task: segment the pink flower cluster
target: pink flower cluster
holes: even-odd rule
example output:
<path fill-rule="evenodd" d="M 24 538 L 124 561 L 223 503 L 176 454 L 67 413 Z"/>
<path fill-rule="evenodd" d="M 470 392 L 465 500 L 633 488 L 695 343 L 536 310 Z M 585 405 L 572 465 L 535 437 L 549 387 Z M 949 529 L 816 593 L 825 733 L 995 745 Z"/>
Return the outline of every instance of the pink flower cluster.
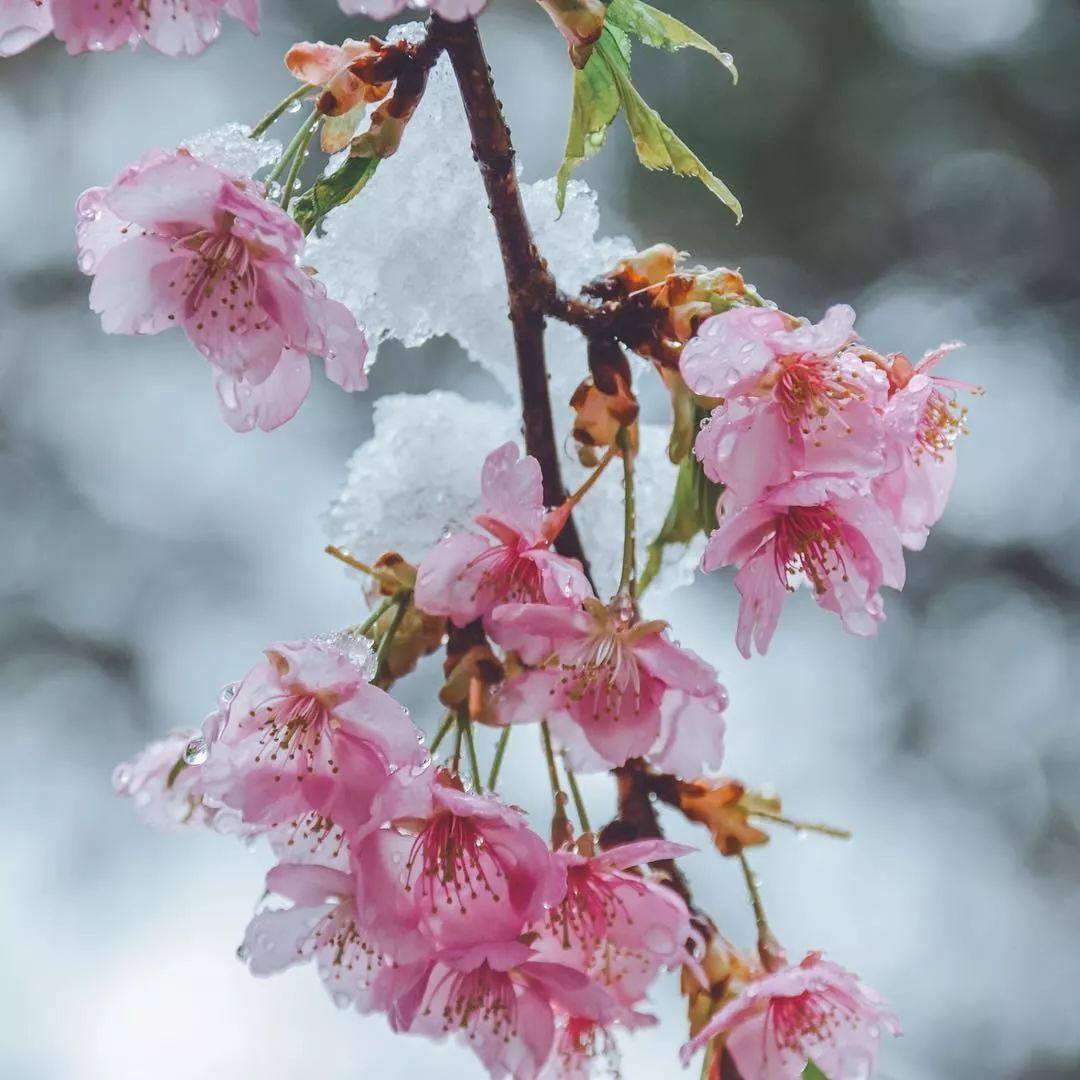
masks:
<path fill-rule="evenodd" d="M 483 472 L 484 513 L 475 520 L 485 533 L 463 530 L 446 535 L 420 563 L 415 600 L 425 612 L 448 616 L 459 628 L 481 618 L 493 643 L 514 654 L 524 669 L 501 684 L 495 708 L 501 724 L 535 723 L 546 719 L 574 767 L 582 771 L 602 770 L 642 756 L 664 770 L 697 777 L 704 767 L 718 767 L 722 759 L 726 693 L 709 664 L 669 639 L 666 622 L 641 620 L 625 596 L 604 604 L 595 595 L 578 562 L 553 553 L 551 546 L 566 517 L 562 508 L 545 512 L 539 464 L 509 443 L 489 454 Z"/>
<path fill-rule="evenodd" d="M 259 28 L 259 0 L 88 0 L 0 0 L 0 56 L 10 56 L 23 51 L 52 32 L 64 43 L 69 53 L 74 54 L 90 51 L 111 51 L 143 41 L 158 51 L 171 56 L 200 53 L 218 37 L 222 15 L 228 15 L 240 19 L 255 33 Z"/>
<path fill-rule="evenodd" d="M 308 394 L 311 379 L 309 355 L 323 357 L 327 376 L 348 392 L 364 389 L 367 346 L 362 332 L 348 308 L 328 297 L 322 285 L 300 263 L 305 238 L 299 226 L 249 178 L 228 173 L 182 151 L 154 152 L 124 171 L 110 186 L 86 190 L 77 202 L 79 267 L 94 278 L 89 300 L 108 334 L 155 334 L 178 324 L 210 364 L 222 412 L 231 426 L 239 431 L 275 429 L 293 416 Z"/>
<path fill-rule="evenodd" d="M 683 351 L 679 369 L 693 392 L 719 401 L 697 437 L 694 451 L 710 480 L 723 484 L 719 527 L 711 534 L 701 567 L 708 572 L 734 564 L 740 603 L 737 645 L 749 657 L 752 643 L 764 654 L 775 631 L 786 595 L 800 581 L 808 582 L 820 607 L 838 614 L 846 630 L 864 636 L 873 635 L 884 614 L 881 588 L 902 589 L 905 579 L 904 547 L 919 549 L 943 511 L 955 476 L 954 443 L 965 422 L 953 392 L 962 385 L 930 373 L 952 345 L 934 351 L 915 367 L 901 354 L 883 357 L 857 342 L 852 308 L 835 305 L 818 324 L 807 324 L 771 308 L 735 308 L 707 319 Z"/>
<path fill-rule="evenodd" d="M 530 828 L 525 814 L 497 797 L 467 791 L 455 776 L 433 766 L 407 713 L 388 694 L 370 684 L 363 659 L 339 640 L 275 644 L 239 684 L 229 687 L 201 732 L 172 736 L 117 770 L 114 782 L 147 819 L 161 824 L 230 822 L 226 831 L 267 837 L 279 861 L 267 876 L 267 889 L 289 904 L 262 909 L 249 925 L 240 953 L 255 974 L 266 975 L 311 959 L 336 1004 L 385 1014 L 394 1030 L 440 1038 L 459 1034 L 494 1077 L 532 1078 L 586 1068 L 589 1053 L 610 1042 L 612 1028 L 650 1022 L 639 1008 L 658 973 L 683 963 L 692 933 L 688 908 L 674 893 L 635 868 L 691 850 L 660 841 L 640 842 L 590 856 L 570 847 L 555 851 Z"/>

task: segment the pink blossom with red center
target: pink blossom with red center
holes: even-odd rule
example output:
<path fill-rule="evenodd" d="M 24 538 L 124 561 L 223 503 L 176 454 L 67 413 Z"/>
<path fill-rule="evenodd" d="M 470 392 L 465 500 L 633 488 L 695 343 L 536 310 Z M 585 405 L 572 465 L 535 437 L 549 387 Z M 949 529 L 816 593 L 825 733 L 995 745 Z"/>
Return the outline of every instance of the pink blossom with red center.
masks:
<path fill-rule="evenodd" d="M 0 55 L 7 56 L 24 50 L 51 32 L 64 43 L 70 54 L 92 51 L 111 51 L 143 41 L 156 50 L 170 56 L 199 54 L 218 37 L 223 14 L 242 20 L 253 33 L 259 30 L 259 0 L 100 0 L 0 0 Z"/>
<path fill-rule="evenodd" d="M 314 959 L 320 979 L 338 1007 L 354 1006 L 364 1013 L 373 1010 L 372 985 L 387 959 L 362 928 L 355 911 L 353 878 L 349 872 L 315 863 L 285 863 L 272 867 L 266 878 L 267 890 L 292 902 L 289 908 L 264 910 L 255 915 L 249 923 L 239 954 L 255 975 L 265 977 L 301 963 Z"/>
<path fill-rule="evenodd" d="M 405 10 L 410 4 L 410 0 L 338 0 L 341 10 L 347 14 L 365 15 L 375 19 L 388 19 Z M 488 0 L 427 0 L 425 6 L 441 17 L 451 21 L 460 21 L 479 14 L 487 7 Z"/>
<path fill-rule="evenodd" d="M 459 627 L 491 612 L 498 604 L 510 601 L 543 600 L 550 604 L 572 606 L 593 593 L 579 561 L 559 556 L 550 547 L 565 519 L 558 511 L 547 515 L 543 502 L 541 469 L 534 457 L 521 457 L 517 446 L 510 441 L 489 454 L 483 466 L 481 481 L 484 510 L 475 520 L 488 535 L 468 531 L 450 532 L 433 547 L 419 566 L 415 593 L 418 606 L 430 614 L 449 616 Z"/>
<path fill-rule="evenodd" d="M 557 1011 L 605 1024 L 619 1011 L 607 991 L 582 972 L 566 965 L 537 960 L 532 949 L 518 941 L 489 941 L 468 948 L 444 949 L 425 961 L 386 969 L 376 981 L 375 992 L 395 1031 L 407 1031 L 440 1038 L 456 1034 L 479 1058 L 493 1078 L 534 1080 L 553 1052 Z"/>
<path fill-rule="evenodd" d="M 895 523 L 870 494 L 864 481 L 848 477 L 810 476 L 782 484 L 755 503 L 721 519 L 719 527 L 711 534 L 701 564 L 706 573 L 731 564 L 739 568 L 734 581 L 741 598 L 736 643 L 744 656 L 750 656 L 751 638 L 759 653 L 765 653 L 775 631 L 786 596 L 794 589 L 800 574 L 808 582 L 820 607 L 840 615 L 845 630 L 861 636 L 872 636 L 884 615 L 881 587 L 902 588 L 905 580 L 903 552 Z"/>
<path fill-rule="evenodd" d="M 110 187 L 87 190 L 78 201 L 79 268 L 94 278 L 89 300 L 108 334 L 155 334 L 178 324 L 214 369 L 216 386 L 225 418 L 235 430 L 272 429 L 292 418 L 311 387 L 309 355 L 324 357 L 326 376 L 347 391 L 365 389 L 366 341 L 349 310 L 327 296 L 324 287 L 299 265 L 304 239 L 300 227 L 250 180 L 221 171 L 182 150 L 174 154 L 157 151 L 127 169 Z"/>
<path fill-rule="evenodd" d="M 722 1008 L 682 1050 L 684 1064 L 709 1041 L 722 1037 L 727 1051 L 745 1080 L 798 1080 L 810 1060 L 828 1077 L 870 1077 L 877 1068 L 881 1031 L 899 1035 L 899 1024 L 882 999 L 849 971 L 811 951 L 800 964 L 785 966 L 750 982 L 733 1002 Z"/>
<path fill-rule="evenodd" d="M 488 940 L 516 937 L 561 895 L 563 880 L 548 845 L 529 826 L 524 813 L 494 797 L 464 792 L 447 773 L 436 773 L 401 785 L 399 798 L 388 800 L 383 816 L 391 815 L 393 826 L 373 832 L 353 847 L 358 903 L 367 925 L 384 939 L 396 941 L 400 954 L 422 947 L 422 942 L 436 942 L 444 946 L 465 946 Z"/>
<path fill-rule="evenodd" d="M 276 645 L 265 651 L 265 659 L 246 674 L 228 708 L 227 717 L 207 764 L 206 791 L 240 813 L 246 823 L 268 827 L 306 818 L 314 811 L 330 837 L 335 823 L 351 835 L 381 823 L 370 820 L 377 797 L 394 772 L 419 765 L 426 758 L 408 713 L 383 691 L 369 684 L 364 673 L 342 652 L 329 644 L 310 640 Z"/>
<path fill-rule="evenodd" d="M 547 718 L 578 768 L 596 768 L 599 763 L 619 766 L 634 757 L 648 756 L 659 743 L 667 743 L 671 732 L 664 732 L 663 711 L 666 695 L 679 694 L 700 700 L 722 734 L 721 711 L 727 700 L 712 668 L 697 656 L 668 640 L 664 621 L 638 621 L 620 598 L 607 606 L 590 597 L 577 609 L 538 604 L 505 604 L 492 613 L 489 630 L 495 641 L 505 649 L 515 650 L 525 663 L 536 667 L 506 682 L 497 710 L 501 723 L 528 723 Z M 583 736 L 588 747 L 580 747 L 578 736 Z"/>
<path fill-rule="evenodd" d="M 930 528 L 939 520 L 945 509 L 956 475 L 955 441 L 966 431 L 967 410 L 956 401 L 957 389 L 978 393 L 980 388 L 932 374 L 932 369 L 951 351 L 961 346 L 953 342 L 930 351 L 916 367 L 900 354 L 890 357 L 887 370 L 892 392 L 883 416 L 890 469 L 873 481 L 874 496 L 894 517 L 905 547 L 920 551 L 925 545 Z"/>
<path fill-rule="evenodd" d="M 675 858 L 693 852 L 693 848 L 660 840 L 645 840 L 621 845 L 590 857 L 566 850 L 554 853 L 566 876 L 566 895 L 548 909 L 534 947 L 542 958 L 556 960 L 586 972 L 607 988 L 619 1005 L 628 1010 L 642 1001 L 659 972 L 682 965 L 687 959 L 687 943 L 693 935 L 688 906 L 671 888 L 627 871 L 660 860 Z"/>
<path fill-rule="evenodd" d="M 706 320 L 683 351 L 679 367 L 689 387 L 698 394 L 725 399 L 712 413 L 695 443 L 695 453 L 709 477 L 730 489 L 729 504 L 745 505 L 797 473 L 834 472 L 874 476 L 884 468 L 884 432 L 880 412 L 887 400 L 889 382 L 881 370 L 848 347 L 854 339 L 854 311 L 840 304 L 829 309 L 820 323 L 792 327 L 792 318 L 772 309 L 735 308 Z"/>

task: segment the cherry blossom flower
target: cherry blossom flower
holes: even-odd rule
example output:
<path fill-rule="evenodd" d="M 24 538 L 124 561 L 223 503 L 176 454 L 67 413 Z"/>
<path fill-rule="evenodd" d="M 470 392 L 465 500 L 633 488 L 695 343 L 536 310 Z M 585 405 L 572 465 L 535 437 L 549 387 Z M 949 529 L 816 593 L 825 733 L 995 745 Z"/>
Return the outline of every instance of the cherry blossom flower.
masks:
<path fill-rule="evenodd" d="M 385 962 L 384 953 L 368 939 L 357 918 L 352 874 L 336 868 L 312 863 L 282 863 L 271 869 L 266 878 L 267 890 L 293 902 L 291 908 L 262 910 L 251 919 L 239 954 L 256 976 L 270 975 L 313 958 L 326 990 L 339 1007 L 353 1006 L 364 1012 L 373 1010 L 372 985 Z"/>
<path fill-rule="evenodd" d="M 550 1057 L 555 1041 L 556 1010 L 591 1021 L 606 1022 L 614 1017 L 618 1009 L 608 993 L 586 974 L 569 966 L 537 960 L 532 949 L 518 941 L 480 943 L 468 948 L 444 949 L 425 961 L 386 969 L 376 981 L 375 992 L 396 1031 L 414 1032 L 438 1038 L 456 1033 L 479 1058 L 494 1079 L 534 1080 Z"/>
<path fill-rule="evenodd" d="M 388 19 L 400 13 L 409 6 L 410 0 L 339 0 L 339 5 L 344 13 L 364 15 L 376 19 Z M 427 0 L 426 6 L 441 17 L 451 21 L 459 21 L 480 14 L 487 5 L 488 0 Z"/>
<path fill-rule="evenodd" d="M 671 692 L 711 701 L 715 707 L 724 699 L 713 669 L 697 656 L 668 640 L 663 621 L 638 621 L 620 598 L 606 606 L 594 598 L 587 598 L 582 607 L 574 609 L 538 604 L 507 604 L 495 609 L 491 617 L 491 635 L 503 648 L 515 650 L 526 664 L 539 666 L 507 681 L 497 711 L 501 723 L 535 722 L 547 717 L 579 768 L 595 768 L 597 760 L 620 766 L 630 758 L 648 755 L 661 738 L 663 698 Z M 576 744 L 575 734 L 583 735 L 593 753 L 591 762 Z"/>
<path fill-rule="evenodd" d="M 960 388 L 978 393 L 978 388 L 929 373 L 959 343 L 951 343 L 931 352 L 915 367 L 902 355 L 891 356 L 887 369 L 892 392 L 884 414 L 886 436 L 891 468 L 873 481 L 874 495 L 894 517 L 905 547 L 920 551 L 925 545 L 930 528 L 942 517 L 956 474 L 955 442 L 965 430 L 966 410 L 956 402 L 955 391 Z"/>
<path fill-rule="evenodd" d="M 94 278 L 89 300 L 107 333 L 156 334 L 178 323 L 212 366 L 225 418 L 236 430 L 272 429 L 294 416 L 310 386 L 309 355 L 323 356 L 327 376 L 348 392 L 365 388 L 366 342 L 352 315 L 343 305 L 327 297 L 324 288 L 298 265 L 304 238 L 299 227 L 251 181 L 222 171 L 181 151 L 174 154 L 155 152 L 129 168 L 109 187 L 89 190 L 78 200 L 79 267 Z"/>
<path fill-rule="evenodd" d="M 627 1010 L 641 1002 L 659 971 L 681 965 L 687 957 L 686 944 L 692 935 L 689 910 L 681 898 L 670 889 L 654 881 L 625 872 L 631 868 L 691 853 L 693 848 L 660 840 L 644 840 L 622 845 L 589 857 L 570 851 L 557 851 L 554 857 L 566 873 L 566 895 L 548 910 L 534 946 L 540 956 L 570 965 L 591 975 L 608 989 L 616 1001 Z"/>
<path fill-rule="evenodd" d="M 888 380 L 882 371 L 848 346 L 853 339 L 854 312 L 848 306 L 833 306 L 819 324 L 790 327 L 792 318 L 772 309 L 735 308 L 706 320 L 681 354 L 680 369 L 689 387 L 701 395 L 724 398 L 696 439 L 695 452 L 711 480 L 724 483 L 730 492 L 729 501 L 745 506 L 771 488 L 805 472 L 835 472 L 874 476 L 884 468 L 884 433 L 880 412 L 888 397 Z"/>
<path fill-rule="evenodd" d="M 0 58 L 6 58 L 21 53 L 52 32 L 53 24 L 51 11 L 47 0 L 0 0 Z"/>
<path fill-rule="evenodd" d="M 574 606 L 593 593 L 579 561 L 558 555 L 549 548 L 566 518 L 558 511 L 546 515 L 543 501 L 541 468 L 533 456 L 521 457 L 517 446 L 510 441 L 492 452 L 484 463 L 481 480 L 484 513 L 474 519 L 489 535 L 467 531 L 451 532 L 434 546 L 418 567 L 416 598 L 419 608 L 431 614 L 448 616 L 460 627 L 490 613 L 498 604 L 510 601 L 543 600 L 553 605 Z"/>
<path fill-rule="evenodd" d="M 546 843 L 529 828 L 525 814 L 497 798 L 465 792 L 449 773 L 425 774 L 415 784 L 404 783 L 393 811 L 394 827 L 370 833 L 354 848 L 358 903 L 367 924 L 384 939 L 396 941 L 402 955 L 422 941 L 435 941 L 444 946 L 464 946 L 494 939 L 513 938 L 542 915 L 546 904 L 559 900 L 564 881 Z"/>
<path fill-rule="evenodd" d="M 772 490 L 759 501 L 724 518 L 709 539 L 701 564 L 706 573 L 731 564 L 739 568 L 734 581 L 741 598 L 736 643 L 744 656 L 750 656 L 751 639 L 763 655 L 775 631 L 786 595 L 794 589 L 795 575 L 801 574 L 809 583 L 819 606 L 840 615 L 845 630 L 863 636 L 873 635 L 884 616 L 880 587 L 903 588 L 905 569 L 899 534 L 893 521 L 869 493 L 865 482 L 850 477 L 812 476 L 793 480 Z"/>
<path fill-rule="evenodd" d="M 751 981 L 734 1001 L 723 1007 L 681 1051 L 684 1064 L 709 1041 L 722 1037 L 727 1051 L 745 1080 L 799 1080 L 810 1060 L 828 1077 L 871 1077 L 877 1066 L 881 1031 L 900 1034 L 898 1023 L 881 998 L 851 973 L 813 951 L 799 965 L 788 965 Z"/>
<path fill-rule="evenodd" d="M 109 0 L 105 3 L 92 3 L 87 0 L 0 0 L 0 55 L 10 55 L 24 50 L 51 31 L 65 44 L 68 52 L 74 54 L 90 51 L 111 51 L 143 41 L 156 50 L 170 56 L 199 54 L 219 35 L 222 16 L 227 15 L 240 19 L 255 33 L 259 28 L 259 0 Z"/>
<path fill-rule="evenodd" d="M 405 710 L 383 691 L 369 684 L 364 675 L 343 652 L 325 643 L 312 640 L 273 645 L 239 685 L 207 767 L 206 791 L 240 813 L 245 822 L 271 827 L 314 812 L 352 833 L 380 824 L 370 821 L 375 799 L 393 771 L 418 766 L 425 758 L 416 730 Z"/>

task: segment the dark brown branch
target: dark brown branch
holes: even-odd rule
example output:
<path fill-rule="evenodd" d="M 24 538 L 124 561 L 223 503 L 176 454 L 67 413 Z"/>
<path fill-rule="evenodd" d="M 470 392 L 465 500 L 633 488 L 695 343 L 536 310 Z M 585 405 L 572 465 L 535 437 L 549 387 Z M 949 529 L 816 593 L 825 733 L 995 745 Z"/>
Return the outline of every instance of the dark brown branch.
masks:
<path fill-rule="evenodd" d="M 542 471 L 545 503 L 553 507 L 567 498 L 560 470 L 544 348 L 545 308 L 556 288 L 543 258 L 538 254 L 524 210 L 515 168 L 515 152 L 474 20 L 452 23 L 432 17 L 432 32 L 449 55 L 463 100 L 472 138 L 473 153 L 481 172 L 505 268 L 521 395 L 526 452 L 537 459 Z M 588 572 L 588 563 L 572 516 L 554 543 L 559 553 L 579 560 Z"/>
<path fill-rule="evenodd" d="M 521 393 L 526 452 L 537 459 L 542 469 L 545 502 L 552 507 L 565 499 L 549 391 L 544 345 L 545 315 L 551 315 L 579 327 L 587 337 L 620 338 L 619 319 L 623 309 L 619 303 L 572 298 L 560 293 L 546 264 L 537 249 L 523 207 L 515 169 L 515 152 L 474 20 L 453 23 L 431 17 L 432 40 L 449 55 L 461 93 L 472 138 L 472 149 L 483 179 L 505 269 Z M 634 761 L 615 771 L 618 784 L 619 816 L 606 831 L 626 832 L 625 838 L 659 838 L 663 835 L 650 795 L 656 778 L 649 775 L 644 762 Z M 572 518 L 555 543 L 561 554 L 579 559 L 588 572 L 588 564 Z M 686 878 L 672 859 L 656 864 L 676 891 L 695 912 Z M 702 930 L 707 933 L 712 922 L 698 915 Z"/>

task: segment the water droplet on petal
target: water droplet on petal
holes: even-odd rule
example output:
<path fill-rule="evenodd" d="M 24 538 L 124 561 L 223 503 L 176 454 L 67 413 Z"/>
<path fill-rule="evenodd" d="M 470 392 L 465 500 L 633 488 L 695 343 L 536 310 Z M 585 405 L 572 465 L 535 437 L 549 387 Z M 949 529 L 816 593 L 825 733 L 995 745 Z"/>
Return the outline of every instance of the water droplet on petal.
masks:
<path fill-rule="evenodd" d="M 202 764 L 207 760 L 209 753 L 209 749 L 206 740 L 201 736 L 196 736 L 189 741 L 183 753 L 183 758 L 186 764 L 192 766 L 197 766 Z"/>

